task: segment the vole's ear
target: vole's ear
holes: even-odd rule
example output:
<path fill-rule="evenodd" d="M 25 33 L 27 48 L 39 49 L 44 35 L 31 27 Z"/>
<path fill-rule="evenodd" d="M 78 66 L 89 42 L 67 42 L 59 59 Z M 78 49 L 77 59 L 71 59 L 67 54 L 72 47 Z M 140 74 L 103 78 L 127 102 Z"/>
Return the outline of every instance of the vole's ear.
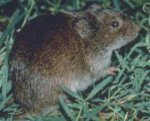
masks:
<path fill-rule="evenodd" d="M 73 27 L 82 38 L 87 38 L 92 36 L 97 29 L 98 31 L 98 27 L 99 27 L 97 23 L 98 23 L 96 19 L 95 15 L 91 14 L 93 13 L 87 12 L 85 13 L 83 14 L 85 15 L 75 18 L 73 22 Z"/>
<path fill-rule="evenodd" d="M 88 18 L 85 14 L 86 13 L 82 11 L 78 12 L 72 12 L 62 11 L 62 13 L 63 13 L 69 17 L 71 18 L 71 25 L 76 32 L 83 38 L 88 38 L 90 33 L 91 33 L 90 27 L 89 23 Z"/>
<path fill-rule="evenodd" d="M 91 28 L 89 24 L 89 22 L 86 18 L 82 17 L 84 18 L 78 18 L 73 21 L 73 27 L 79 35 L 83 38 L 88 38 L 90 36 L 91 32 Z"/>

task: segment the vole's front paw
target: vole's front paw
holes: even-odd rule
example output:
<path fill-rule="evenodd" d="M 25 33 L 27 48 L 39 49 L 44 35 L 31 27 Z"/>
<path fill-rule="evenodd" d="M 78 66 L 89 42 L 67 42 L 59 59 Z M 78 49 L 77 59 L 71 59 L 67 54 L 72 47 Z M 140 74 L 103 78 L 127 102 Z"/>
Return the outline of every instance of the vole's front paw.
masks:
<path fill-rule="evenodd" d="M 110 66 L 107 70 L 106 73 L 110 75 L 116 75 L 116 71 L 118 71 L 118 68 L 114 66 Z"/>

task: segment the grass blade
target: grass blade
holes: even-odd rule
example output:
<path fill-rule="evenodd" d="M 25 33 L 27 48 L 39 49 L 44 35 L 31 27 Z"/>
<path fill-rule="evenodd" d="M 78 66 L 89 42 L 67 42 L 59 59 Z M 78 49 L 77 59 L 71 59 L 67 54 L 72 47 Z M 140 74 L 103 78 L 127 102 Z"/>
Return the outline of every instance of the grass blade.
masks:
<path fill-rule="evenodd" d="M 110 77 L 106 79 L 100 83 L 93 89 L 85 100 L 87 101 L 88 100 L 92 98 L 100 91 L 108 84 L 112 81 L 112 78 Z"/>

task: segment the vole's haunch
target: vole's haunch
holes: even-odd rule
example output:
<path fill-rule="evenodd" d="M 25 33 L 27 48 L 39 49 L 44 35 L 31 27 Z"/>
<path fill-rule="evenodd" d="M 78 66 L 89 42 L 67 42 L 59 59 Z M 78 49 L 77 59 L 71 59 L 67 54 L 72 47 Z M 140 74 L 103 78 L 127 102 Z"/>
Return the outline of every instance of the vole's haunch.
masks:
<path fill-rule="evenodd" d="M 59 87 L 62 83 L 74 91 L 83 90 L 87 88 L 90 84 L 104 76 L 107 69 L 108 69 L 111 62 L 111 57 L 112 51 L 123 46 L 128 43 L 135 39 L 139 31 L 139 27 L 135 24 L 125 15 L 115 10 L 106 9 L 102 9 L 97 5 L 93 4 L 85 10 L 72 13 L 61 13 L 54 16 L 52 15 L 44 15 L 36 18 L 29 22 L 23 29 L 23 30 L 16 35 L 16 39 L 10 57 L 10 77 L 13 83 L 14 98 L 24 109 L 30 112 L 39 113 L 46 109 L 52 110 L 53 107 L 57 104 L 59 95 L 61 94 Z"/>

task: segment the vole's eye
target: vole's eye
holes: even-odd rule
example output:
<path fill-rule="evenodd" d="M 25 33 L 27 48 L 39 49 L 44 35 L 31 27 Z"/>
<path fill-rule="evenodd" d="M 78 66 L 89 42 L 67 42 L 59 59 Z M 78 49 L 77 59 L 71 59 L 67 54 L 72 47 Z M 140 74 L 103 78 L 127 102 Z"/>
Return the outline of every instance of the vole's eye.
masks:
<path fill-rule="evenodd" d="M 112 27 L 117 28 L 115 27 L 119 27 L 119 22 L 115 21 L 114 21 L 111 23 Z"/>

